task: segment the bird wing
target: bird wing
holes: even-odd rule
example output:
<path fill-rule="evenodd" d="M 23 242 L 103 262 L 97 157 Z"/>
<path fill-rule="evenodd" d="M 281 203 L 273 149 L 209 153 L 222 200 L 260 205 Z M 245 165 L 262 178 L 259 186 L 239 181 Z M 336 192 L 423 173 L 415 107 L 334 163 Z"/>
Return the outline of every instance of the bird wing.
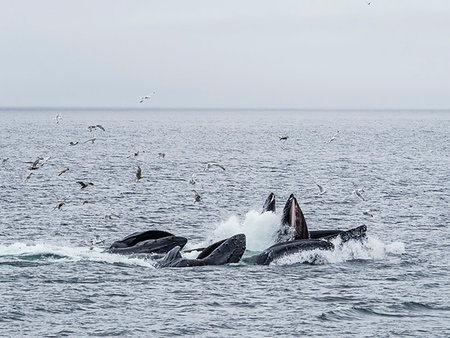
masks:
<path fill-rule="evenodd" d="M 318 187 L 321 193 L 322 191 L 323 193 L 323 187 L 321 185 L 317 184 L 316 184 Z"/>
<path fill-rule="evenodd" d="M 97 127 L 103 131 L 105 131 L 105 128 L 102 126 L 98 124 L 98 125 L 95 126 Z"/>
<path fill-rule="evenodd" d="M 211 165 L 216 166 L 224 170 L 225 172 L 225 168 L 223 166 L 216 163 L 215 163 Z"/>
<path fill-rule="evenodd" d="M 38 157 L 33 163 L 32 166 L 34 169 L 36 167 L 40 160 Z"/>

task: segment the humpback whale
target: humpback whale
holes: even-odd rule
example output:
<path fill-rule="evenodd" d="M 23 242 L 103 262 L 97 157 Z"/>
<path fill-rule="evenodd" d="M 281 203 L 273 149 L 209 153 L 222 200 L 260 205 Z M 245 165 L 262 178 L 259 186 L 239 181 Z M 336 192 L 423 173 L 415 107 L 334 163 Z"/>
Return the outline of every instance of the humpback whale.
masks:
<path fill-rule="evenodd" d="M 262 213 L 270 211 L 271 212 L 275 212 L 276 210 L 276 202 L 275 195 L 274 193 L 270 193 L 264 204 Z"/>
<path fill-rule="evenodd" d="M 181 249 L 178 245 L 168 252 L 165 257 L 158 262 L 158 267 L 186 267 L 212 265 L 222 265 L 230 263 L 235 263 L 239 262 L 246 248 L 246 238 L 244 234 L 237 234 L 227 239 L 214 243 L 206 248 L 198 255 L 196 259 L 190 259 L 182 258 L 181 253 Z"/>
<path fill-rule="evenodd" d="M 280 229 L 278 233 L 278 239 L 280 242 L 268 248 L 261 253 L 244 259 L 245 263 L 267 265 L 276 259 L 286 255 L 303 251 L 319 249 L 322 250 L 334 250 L 335 246 L 331 241 L 339 237 L 342 243 L 352 239 L 360 239 L 365 238 L 367 228 L 365 225 L 345 231 L 341 230 L 325 230 L 309 231 L 302 211 L 294 195 L 292 193 L 288 199 L 283 210 L 282 220 Z M 274 200 L 272 192 L 266 201 L 264 209 L 270 200 Z"/>
<path fill-rule="evenodd" d="M 127 236 L 119 241 L 115 241 L 107 250 L 107 252 L 127 255 L 130 254 L 149 254 L 147 253 L 165 254 L 175 247 L 183 248 L 187 242 L 187 238 L 176 236 L 168 232 L 156 230 L 148 230 L 150 231 L 137 232 Z"/>

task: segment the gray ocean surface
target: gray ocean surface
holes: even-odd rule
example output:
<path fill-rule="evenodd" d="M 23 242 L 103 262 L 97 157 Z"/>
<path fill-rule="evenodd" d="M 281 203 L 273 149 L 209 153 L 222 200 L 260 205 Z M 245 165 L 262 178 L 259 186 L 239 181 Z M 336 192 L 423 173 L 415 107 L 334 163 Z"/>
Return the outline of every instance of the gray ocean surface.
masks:
<path fill-rule="evenodd" d="M 450 111 L 274 111 L 204 110 L 2 109 L 0 118 L 0 336 L 166 336 L 179 335 L 204 337 L 343 336 L 385 337 L 389 336 L 450 337 L 449 219 L 450 139 Z M 305 252 L 284 257 L 268 266 L 255 266 L 242 263 L 223 266 L 159 269 L 152 258 L 122 256 L 102 252 L 109 244 L 133 232 L 151 229 L 165 230 L 188 238 L 187 248 L 199 247 L 238 233 L 247 234 L 247 256 L 272 245 L 285 201 L 292 192 L 296 195 L 310 229 L 348 229 L 366 224 L 369 238 L 364 243 L 350 242 L 333 252 Z M 271 191 L 277 195 L 277 214 L 260 214 L 264 201 Z M 29 178 L 27 169 L 38 156 L 51 158 Z M 93 137 L 87 126 L 101 124 L 107 131 L 95 130 L 95 143 L 85 141 Z M 91 250 L 86 243 L 97 235 L 106 242 Z M 217 162 L 227 168 L 204 171 L 206 162 Z M 364 188 L 365 202 L 351 192 L 358 188 Z M 135 176 L 137 165 L 142 168 L 143 179 L 136 183 Z M 95 184 L 83 190 L 75 182 L 79 180 Z M 203 201 L 194 204 L 193 188 L 200 193 Z M 328 191 L 319 198 L 316 183 Z M 57 112 L 63 117 L 58 125 L 54 119 Z M 188 183 L 193 173 L 197 182 L 194 186 Z M 59 177 L 57 172 L 66 167 L 70 170 Z M 59 210 L 54 207 L 63 200 L 66 204 Z M 373 217 L 362 214 L 370 208 Z M 285 142 L 278 139 L 285 135 L 290 136 Z M 112 213 L 121 217 L 104 218 Z M 327 142 L 339 130 L 335 140 Z"/>

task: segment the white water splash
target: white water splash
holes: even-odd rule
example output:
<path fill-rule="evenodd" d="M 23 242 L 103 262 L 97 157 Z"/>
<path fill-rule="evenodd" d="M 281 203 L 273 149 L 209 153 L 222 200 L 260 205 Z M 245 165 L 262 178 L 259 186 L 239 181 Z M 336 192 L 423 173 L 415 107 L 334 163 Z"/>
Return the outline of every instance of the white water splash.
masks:
<path fill-rule="evenodd" d="M 94 247 L 91 251 L 89 247 L 81 247 L 59 246 L 44 243 L 28 244 L 19 242 L 8 245 L 0 245 L 0 259 L 4 260 L 10 258 L 18 259 L 31 256 L 50 255 L 59 256 L 57 257 L 37 257 L 36 260 L 51 260 L 64 259 L 72 261 L 80 261 L 84 260 L 102 262 L 110 264 L 115 264 L 119 263 L 129 265 L 152 267 L 154 266 L 155 261 L 151 260 L 145 260 L 141 258 L 112 254 L 103 251 L 103 248 Z"/>
<path fill-rule="evenodd" d="M 331 242 L 335 245 L 335 250 L 331 251 L 319 250 L 320 249 L 299 252 L 282 257 L 273 262 L 274 265 L 288 265 L 300 263 L 320 264 L 339 263 L 351 260 L 359 259 L 364 260 L 380 260 L 389 255 L 400 255 L 405 253 L 405 245 L 401 242 L 394 242 L 389 244 L 385 244 L 375 237 L 368 236 L 367 240 L 363 241 L 353 240 L 343 243 L 341 242 L 340 237 Z"/>
<path fill-rule="evenodd" d="M 251 210 L 245 216 L 245 220 L 241 223 L 237 216 L 232 216 L 224 222 L 219 224 L 213 232 L 212 236 L 207 239 L 209 243 L 224 239 L 236 234 L 242 233 L 246 235 L 246 242 L 247 250 L 254 251 L 261 251 L 274 244 L 275 235 L 281 221 L 280 215 L 270 212 L 261 213 L 257 211 Z"/>

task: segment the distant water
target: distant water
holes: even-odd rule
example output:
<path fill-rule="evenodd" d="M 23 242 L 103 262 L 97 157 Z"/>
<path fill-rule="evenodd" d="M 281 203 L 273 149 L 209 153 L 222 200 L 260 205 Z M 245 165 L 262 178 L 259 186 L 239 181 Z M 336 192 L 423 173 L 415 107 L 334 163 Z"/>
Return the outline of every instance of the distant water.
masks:
<path fill-rule="evenodd" d="M 391 336 L 444 337 L 450 335 L 449 220 L 450 112 L 402 111 L 212 111 L 60 110 L 61 122 L 57 125 L 54 118 L 57 110 L 0 110 L 0 158 L 10 157 L 0 168 L 0 336 L 7 336 L 170 336 L 174 335 L 267 337 L 280 336 Z M 351 242 L 334 252 L 308 252 L 284 257 L 269 266 L 250 266 L 242 263 L 230 266 L 156 269 L 153 261 L 104 253 L 101 245 L 91 251 L 84 241 L 98 235 L 108 243 L 136 231 L 159 229 L 190 238 L 187 247 L 201 246 L 237 233 L 246 233 L 248 250 L 258 252 L 271 245 L 280 215 L 260 214 L 263 203 L 270 191 L 276 193 L 279 212 L 291 192 L 297 196 L 310 229 L 347 229 L 364 224 L 368 227 L 368 240 L 365 244 Z M 28 168 L 37 156 L 52 158 L 27 180 Z M 202 195 L 202 202 L 194 204 L 189 180 L 194 172 L 198 181 L 194 188 Z M 96 143 L 82 143 L 93 136 L 86 127 L 100 123 L 107 131 L 96 131 Z M 204 164 L 210 161 L 221 163 L 227 169 L 203 172 Z M 365 202 L 351 193 L 355 188 L 364 188 Z M 136 166 L 141 166 L 144 179 L 135 183 Z M 95 183 L 84 191 L 76 184 L 79 180 Z M 316 197 L 320 183 L 328 192 L 321 197 Z M 367 208 L 373 210 L 374 218 L 362 214 Z M 53 208 L 64 199 L 65 204 L 60 211 Z M 106 214 L 117 214 L 121 218 L 105 219 Z M 65 167 L 70 170 L 58 178 L 57 173 Z M 334 141 L 326 143 L 338 129 L 339 133 Z M 70 141 L 80 141 L 77 146 L 68 146 Z M 278 139 L 283 135 L 290 136 L 285 142 Z"/>

